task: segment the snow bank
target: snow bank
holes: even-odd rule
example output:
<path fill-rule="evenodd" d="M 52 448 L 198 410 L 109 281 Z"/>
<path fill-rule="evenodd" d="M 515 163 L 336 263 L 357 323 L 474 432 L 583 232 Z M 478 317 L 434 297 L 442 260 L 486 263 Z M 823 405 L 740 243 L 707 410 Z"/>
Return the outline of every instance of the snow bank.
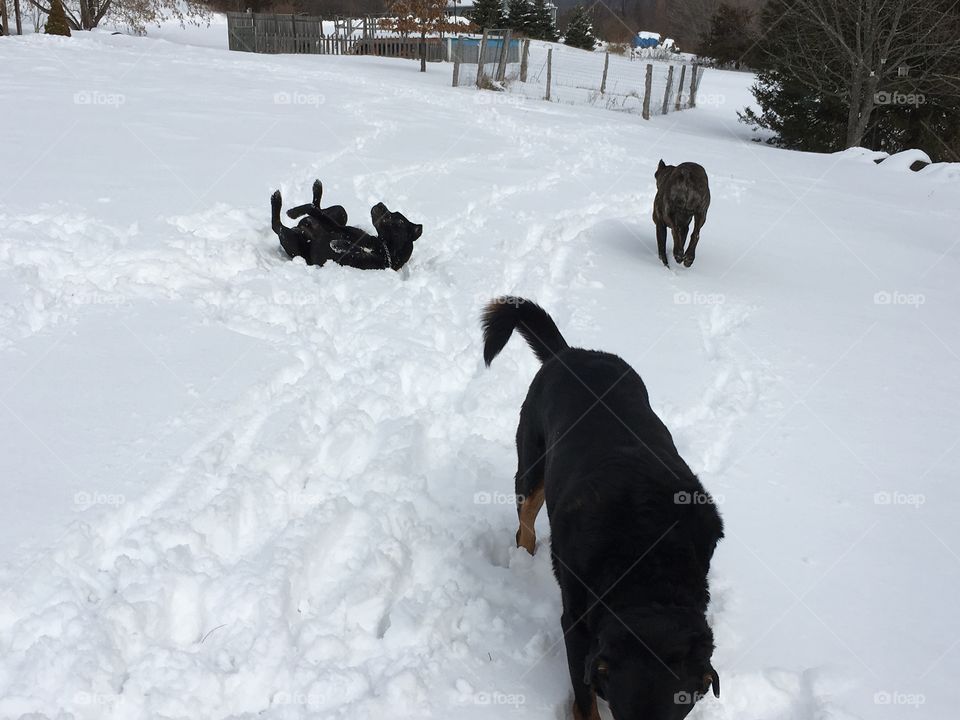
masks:
<path fill-rule="evenodd" d="M 959 699 L 952 599 L 960 589 L 955 522 L 958 408 L 955 183 L 917 183 L 915 174 L 880 172 L 852 156 L 791 153 L 751 143 L 732 112 L 749 90 L 750 76 L 710 71 L 700 91 L 726 100 L 653 120 L 534 101 L 495 103 L 474 91 L 450 88 L 447 69 L 376 58 L 255 56 L 139 38 L 84 33 L 68 41 L 43 37 L 0 41 L 5 171 L 0 207 L 0 439 L 4 482 L 0 616 L 0 716 L 48 718 L 566 718 L 571 697 L 559 624 L 559 599 L 544 546 L 534 559 L 515 549 L 513 423 L 537 363 L 522 343 L 511 344 L 492 370 L 482 367 L 477 314 L 487 298 L 505 291 L 534 297 L 551 310 L 571 343 L 619 352 L 641 372 L 684 457 L 718 498 L 729 531 L 714 560 L 712 615 L 724 698 L 704 700 L 696 717 L 786 720 L 900 719 L 918 707 L 929 718 L 952 718 Z M 426 227 L 403 274 L 306 267 L 283 257 L 269 228 L 268 193 L 279 185 L 288 201 L 307 199 L 316 176 L 361 227 L 380 200 Z M 714 202 L 693 269 L 667 271 L 657 263 L 650 212 L 657 160 L 702 162 L 710 174 Z"/>

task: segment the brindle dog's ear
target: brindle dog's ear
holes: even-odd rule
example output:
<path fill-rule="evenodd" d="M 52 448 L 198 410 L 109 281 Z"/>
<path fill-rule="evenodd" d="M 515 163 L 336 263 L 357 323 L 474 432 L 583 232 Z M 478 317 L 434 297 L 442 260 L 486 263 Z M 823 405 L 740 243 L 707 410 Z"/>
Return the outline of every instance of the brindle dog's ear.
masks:
<path fill-rule="evenodd" d="M 665 162 L 661 159 L 658 164 L 657 171 L 658 172 L 664 169 L 666 166 Z"/>
<path fill-rule="evenodd" d="M 603 648 L 598 641 L 595 641 L 591 650 L 587 655 L 585 660 L 584 683 L 589 686 L 593 686 L 599 678 L 604 677 L 609 673 L 609 666 L 607 661 L 603 656 Z"/>
<path fill-rule="evenodd" d="M 716 698 L 720 698 L 720 680 L 717 672 L 711 665 L 709 671 L 709 672 L 704 675 L 703 682 L 703 692 L 705 695 L 712 685 L 713 691 Z"/>

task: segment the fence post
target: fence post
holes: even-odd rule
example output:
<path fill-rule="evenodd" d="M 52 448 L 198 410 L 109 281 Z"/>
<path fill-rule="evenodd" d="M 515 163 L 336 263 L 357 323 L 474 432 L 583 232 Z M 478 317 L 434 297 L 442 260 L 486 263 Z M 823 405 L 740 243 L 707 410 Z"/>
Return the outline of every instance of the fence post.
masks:
<path fill-rule="evenodd" d="M 478 53 L 478 67 L 476 81 L 476 85 L 478 89 L 482 89 L 483 67 L 484 53 L 486 46 L 488 37 L 488 33 L 487 29 L 484 29 Z"/>
<path fill-rule="evenodd" d="M 496 74 L 496 80 L 500 82 L 504 82 L 512 31 L 508 28 L 504 37 L 503 35 L 502 46 Z"/>
<path fill-rule="evenodd" d="M 456 88 L 459 84 L 460 66 L 461 60 L 460 41 L 457 37 L 454 53 L 454 58 L 453 73 L 452 86 Z M 453 43 L 453 39 L 451 39 L 451 47 L 454 47 Z"/>
<path fill-rule="evenodd" d="M 606 52 L 602 78 L 600 88 L 600 93 L 603 94 L 605 93 L 606 83 L 608 74 L 609 58 L 609 52 Z"/>
<path fill-rule="evenodd" d="M 692 67 L 690 87 L 690 108 L 696 108 L 696 100 L 698 85 L 698 75 L 699 65 L 695 63 Z"/>
<path fill-rule="evenodd" d="M 548 48 L 547 63 L 546 88 L 545 100 L 550 102 L 551 98 L 552 65 L 552 48 Z"/>
<path fill-rule="evenodd" d="M 650 108 L 652 89 L 653 64 L 647 64 L 646 69 L 645 90 L 644 95 L 642 117 L 646 120 L 650 120 Z"/>
<path fill-rule="evenodd" d="M 528 38 L 523 40 L 523 42 L 520 71 L 520 82 L 527 82 L 530 40 Z"/>
<path fill-rule="evenodd" d="M 681 103 L 684 80 L 686 71 L 686 64 L 681 65 L 681 70 L 678 85 L 678 89 L 677 96 L 675 104 L 675 110 L 677 111 L 681 110 Z"/>
<path fill-rule="evenodd" d="M 669 103 L 670 97 L 673 87 L 674 66 L 670 65 L 668 68 L 667 81 L 663 101 L 662 110 L 661 114 L 664 115 L 668 114 L 669 110 Z"/>

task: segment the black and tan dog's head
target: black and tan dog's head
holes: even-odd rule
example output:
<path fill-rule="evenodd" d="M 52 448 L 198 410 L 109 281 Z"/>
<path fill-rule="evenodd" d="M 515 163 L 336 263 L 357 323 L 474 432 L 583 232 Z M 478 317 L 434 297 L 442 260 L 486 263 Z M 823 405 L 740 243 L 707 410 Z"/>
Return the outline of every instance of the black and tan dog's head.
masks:
<path fill-rule="evenodd" d="M 422 235 L 423 225 L 410 222 L 401 212 L 392 212 L 381 202 L 371 208 L 371 219 L 381 241 L 385 244 L 390 256 L 390 266 L 395 270 L 400 269 L 409 259 L 412 254 L 413 244 Z"/>
<path fill-rule="evenodd" d="M 660 611 L 633 612 L 628 616 L 610 619 L 603 626 L 586 658 L 584 682 L 592 687 L 600 697 L 607 701 L 615 720 L 683 720 L 692 709 L 695 703 L 711 689 L 717 698 L 720 694 L 720 678 L 710 662 L 714 647 L 712 632 L 703 617 L 691 612 L 664 609 Z"/>

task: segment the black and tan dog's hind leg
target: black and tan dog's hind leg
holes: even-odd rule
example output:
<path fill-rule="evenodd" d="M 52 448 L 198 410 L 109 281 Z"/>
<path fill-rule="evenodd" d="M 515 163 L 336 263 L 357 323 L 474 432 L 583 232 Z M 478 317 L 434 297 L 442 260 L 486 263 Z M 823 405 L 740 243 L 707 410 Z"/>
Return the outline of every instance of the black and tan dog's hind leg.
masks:
<path fill-rule="evenodd" d="M 522 412 L 517 434 L 518 468 L 515 485 L 519 526 L 516 536 L 517 547 L 522 547 L 531 555 L 535 554 L 536 540 L 535 521 L 544 503 L 545 446 L 525 428 L 529 426 Z"/>

